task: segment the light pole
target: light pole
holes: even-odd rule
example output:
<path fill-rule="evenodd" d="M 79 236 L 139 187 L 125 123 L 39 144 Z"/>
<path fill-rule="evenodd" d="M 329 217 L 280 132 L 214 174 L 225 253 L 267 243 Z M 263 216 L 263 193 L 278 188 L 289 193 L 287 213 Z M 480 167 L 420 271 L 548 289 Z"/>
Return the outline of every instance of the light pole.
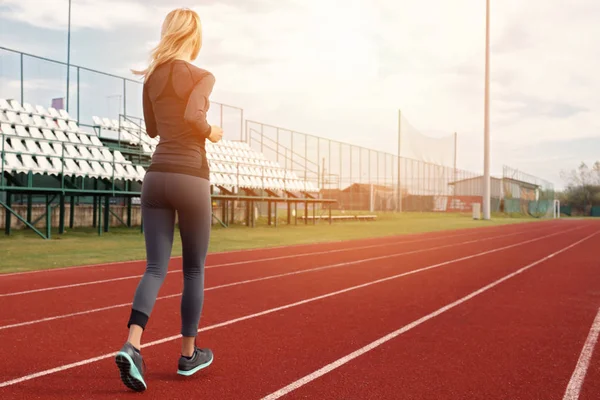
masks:
<path fill-rule="evenodd" d="M 401 123 L 402 119 L 401 114 L 401 110 L 398 110 L 398 138 L 397 169 L 397 212 L 402 212 L 402 203 L 401 176 Z"/>
<path fill-rule="evenodd" d="M 70 81 L 70 53 L 71 19 L 71 0 L 68 0 L 68 26 L 67 49 L 67 77 L 66 106 L 66 111 L 69 112 L 69 103 Z"/>
<path fill-rule="evenodd" d="M 490 144 L 489 121 L 489 72 L 490 56 L 489 52 L 490 32 L 490 0 L 486 0 L 486 33 L 485 56 L 485 95 L 484 128 L 484 166 L 483 189 L 483 203 L 482 208 L 484 220 L 490 220 L 490 199 L 491 195 L 490 168 Z"/>

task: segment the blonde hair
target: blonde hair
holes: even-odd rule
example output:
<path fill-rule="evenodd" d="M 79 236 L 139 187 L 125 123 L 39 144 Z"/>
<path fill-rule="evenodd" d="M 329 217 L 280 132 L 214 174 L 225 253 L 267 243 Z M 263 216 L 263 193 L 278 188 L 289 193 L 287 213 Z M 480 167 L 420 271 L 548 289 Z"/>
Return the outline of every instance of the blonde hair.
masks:
<path fill-rule="evenodd" d="M 177 58 L 187 53 L 190 57 L 190 60 L 194 60 L 198 56 L 202 42 L 202 31 L 200 18 L 196 12 L 187 8 L 180 8 L 172 11 L 166 16 L 162 26 L 161 39 L 159 43 L 151 52 L 151 60 L 149 66 L 143 70 L 131 70 L 136 75 L 142 75 L 147 79 L 158 66 Z"/>

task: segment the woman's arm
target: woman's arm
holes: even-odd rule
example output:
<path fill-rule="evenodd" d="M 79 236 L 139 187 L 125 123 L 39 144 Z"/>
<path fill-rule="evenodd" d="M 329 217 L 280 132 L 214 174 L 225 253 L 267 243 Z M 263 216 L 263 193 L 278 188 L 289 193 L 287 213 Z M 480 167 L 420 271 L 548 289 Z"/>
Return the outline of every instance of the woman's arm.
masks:
<path fill-rule="evenodd" d="M 143 109 L 144 119 L 146 127 L 146 132 L 150 138 L 155 138 L 158 134 L 157 130 L 155 117 L 153 111 L 152 103 L 148 93 L 146 84 L 144 84 L 143 91 Z"/>
<path fill-rule="evenodd" d="M 206 119 L 206 114 L 208 110 L 209 102 L 209 97 L 213 89 L 215 82 L 214 77 L 210 72 L 198 81 L 189 96 L 184 117 L 185 121 L 191 124 L 199 132 L 202 137 L 207 138 L 210 136 L 211 128 Z"/>

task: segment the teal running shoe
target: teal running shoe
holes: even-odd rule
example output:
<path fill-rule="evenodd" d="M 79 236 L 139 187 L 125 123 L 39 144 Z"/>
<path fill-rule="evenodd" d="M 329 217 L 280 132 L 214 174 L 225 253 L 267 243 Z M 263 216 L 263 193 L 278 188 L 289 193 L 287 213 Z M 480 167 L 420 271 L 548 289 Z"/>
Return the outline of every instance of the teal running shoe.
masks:
<path fill-rule="evenodd" d="M 178 369 L 177 374 L 185 376 L 190 376 L 194 374 L 204 368 L 208 367 L 212 362 L 214 358 L 212 351 L 209 349 L 201 349 L 195 346 L 195 351 L 191 358 L 181 356 L 178 363 Z"/>
<path fill-rule="evenodd" d="M 126 343 L 115 357 L 115 361 L 120 372 L 120 377 L 125 386 L 134 391 L 139 392 L 146 390 L 147 386 L 144 380 L 143 375 L 145 371 L 145 365 L 141 355 L 130 343 Z"/>

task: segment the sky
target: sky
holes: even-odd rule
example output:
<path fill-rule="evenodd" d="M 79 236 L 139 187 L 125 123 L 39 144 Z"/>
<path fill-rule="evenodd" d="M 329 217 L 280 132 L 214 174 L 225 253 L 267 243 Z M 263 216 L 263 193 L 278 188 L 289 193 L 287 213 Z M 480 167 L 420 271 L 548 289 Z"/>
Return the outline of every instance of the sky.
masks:
<path fill-rule="evenodd" d="M 211 100 L 243 108 L 244 118 L 391 153 L 397 152 L 398 109 L 401 113 L 403 134 L 415 133 L 444 140 L 429 143 L 452 150 L 448 138 L 457 131 L 457 167 L 479 173 L 483 168 L 485 25 L 485 2 L 481 0 L 204 0 L 171 2 L 166 0 L 72 0 L 71 63 L 134 79 L 129 69 L 143 67 L 148 60 L 149 50 L 158 42 L 162 20 L 173 7 L 190 7 L 199 13 L 203 26 L 203 47 L 195 64 L 212 72 L 217 79 Z M 490 121 L 492 174 L 501 175 L 504 164 L 564 187 L 560 172 L 600 159 L 600 24 L 600 2 L 593 0 L 491 0 L 491 84 Z M 67 0 L 0 0 L 0 46 L 63 61 L 67 59 Z M 82 116 L 118 114 L 123 91 L 122 81 L 81 71 L 79 109 Z M 27 59 L 24 66 L 24 90 L 26 99 L 49 104 L 49 98 L 64 96 L 66 71 L 58 66 Z M 20 96 L 19 57 L 0 50 L 0 97 Z M 127 112 L 141 117 L 141 100 L 135 83 L 127 83 Z M 239 129 L 241 116 L 236 109 L 227 109 L 226 133 Z M 71 99 L 75 99 L 76 81 L 71 71 Z"/>

